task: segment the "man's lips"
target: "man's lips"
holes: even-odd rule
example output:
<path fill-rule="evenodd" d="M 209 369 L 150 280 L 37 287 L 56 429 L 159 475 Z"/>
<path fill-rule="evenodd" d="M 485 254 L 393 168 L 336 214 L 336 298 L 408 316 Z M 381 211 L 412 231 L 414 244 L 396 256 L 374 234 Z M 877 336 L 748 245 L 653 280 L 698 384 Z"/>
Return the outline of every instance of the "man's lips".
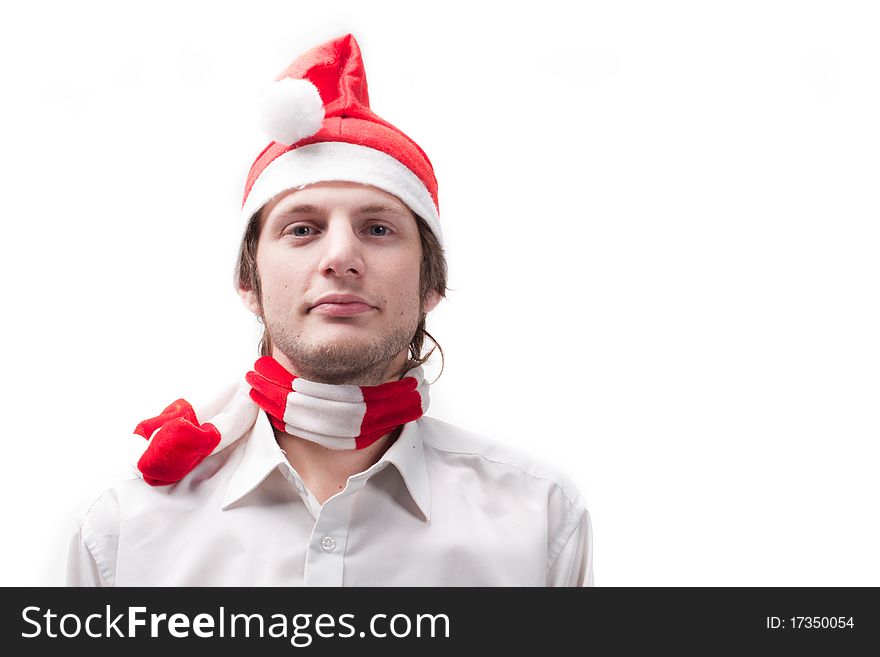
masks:
<path fill-rule="evenodd" d="M 373 307 L 363 303 L 323 303 L 313 307 L 311 311 L 319 314 L 335 316 L 352 316 L 364 313 L 373 310 Z"/>
<path fill-rule="evenodd" d="M 345 294 L 332 294 L 319 298 L 317 302 L 310 307 L 309 312 L 332 316 L 353 316 L 368 312 L 375 309 L 375 308 L 362 298 L 355 295 Z"/>

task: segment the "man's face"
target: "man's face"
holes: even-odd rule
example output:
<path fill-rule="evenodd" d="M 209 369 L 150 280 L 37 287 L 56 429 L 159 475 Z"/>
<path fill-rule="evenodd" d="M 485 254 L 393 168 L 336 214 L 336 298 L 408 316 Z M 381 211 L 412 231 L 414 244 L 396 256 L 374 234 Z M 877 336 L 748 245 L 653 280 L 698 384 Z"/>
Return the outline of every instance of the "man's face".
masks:
<path fill-rule="evenodd" d="M 272 346 L 272 356 L 300 376 L 317 382 L 374 385 L 394 376 L 406 361 L 408 347 L 423 313 L 430 312 L 440 299 L 434 292 L 423 306 L 419 297 L 419 279 L 422 251 L 416 220 L 409 208 L 394 196 L 376 188 L 349 182 L 319 183 L 285 193 L 263 207 L 256 261 L 263 299 L 259 300 L 254 291 L 240 291 L 246 306 L 254 313 L 262 315 Z"/>

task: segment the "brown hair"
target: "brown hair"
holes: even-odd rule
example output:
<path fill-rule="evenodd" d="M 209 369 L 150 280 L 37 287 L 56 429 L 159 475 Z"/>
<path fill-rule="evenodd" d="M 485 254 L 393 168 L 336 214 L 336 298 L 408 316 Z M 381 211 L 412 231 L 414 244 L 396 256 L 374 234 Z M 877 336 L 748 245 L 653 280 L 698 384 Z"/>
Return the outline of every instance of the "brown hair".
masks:
<path fill-rule="evenodd" d="M 422 218 L 414 214 L 418 229 L 422 251 L 420 270 L 420 298 L 423 304 L 431 291 L 435 291 L 441 298 L 445 297 L 447 289 L 447 266 L 443 248 L 434 232 Z M 261 226 L 261 212 L 257 211 L 250 219 L 241 243 L 235 273 L 235 284 L 237 288 L 254 292 L 260 305 L 260 314 L 262 317 L 262 297 L 261 286 L 256 264 L 257 249 Z M 425 363 L 437 348 L 441 357 L 441 375 L 444 361 L 442 347 L 426 329 L 426 315 L 422 313 L 416 330 L 410 342 L 409 349 L 410 357 L 405 366 L 404 371 Z M 270 343 L 265 326 L 259 345 L 260 356 L 270 355 Z M 433 345 L 427 353 L 422 354 L 425 337 L 431 340 Z"/>

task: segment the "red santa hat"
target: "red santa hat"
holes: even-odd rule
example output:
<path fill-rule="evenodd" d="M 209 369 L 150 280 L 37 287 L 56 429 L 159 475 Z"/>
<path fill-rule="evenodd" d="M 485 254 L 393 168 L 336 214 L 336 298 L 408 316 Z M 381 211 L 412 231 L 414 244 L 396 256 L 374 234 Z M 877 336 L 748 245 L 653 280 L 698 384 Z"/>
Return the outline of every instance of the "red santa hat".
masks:
<path fill-rule="evenodd" d="M 259 155 L 252 165 L 246 183 L 241 209 L 246 221 L 265 204 L 281 192 L 322 181 L 345 181 L 371 185 L 396 196 L 427 223 L 442 244 L 436 179 L 430 161 L 418 144 L 398 129 L 370 110 L 366 75 L 358 44 L 350 33 L 315 47 L 300 56 L 265 89 L 260 99 L 261 121 L 265 130 L 273 140 Z"/>

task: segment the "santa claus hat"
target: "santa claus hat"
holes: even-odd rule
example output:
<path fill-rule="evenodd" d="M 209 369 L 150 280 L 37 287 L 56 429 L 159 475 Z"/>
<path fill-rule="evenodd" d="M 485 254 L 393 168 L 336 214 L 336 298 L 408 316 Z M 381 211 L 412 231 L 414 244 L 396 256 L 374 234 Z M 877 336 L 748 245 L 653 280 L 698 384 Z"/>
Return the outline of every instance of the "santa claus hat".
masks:
<path fill-rule="evenodd" d="M 247 177 L 242 207 L 245 222 L 265 204 L 281 192 L 322 181 L 345 181 L 371 185 L 396 196 L 427 223 L 442 244 L 436 179 L 428 157 L 416 142 L 370 110 L 366 77 L 359 47 L 354 37 L 348 34 L 311 49 L 292 62 L 261 95 L 260 108 L 263 127 L 273 140 L 256 158 Z"/>

